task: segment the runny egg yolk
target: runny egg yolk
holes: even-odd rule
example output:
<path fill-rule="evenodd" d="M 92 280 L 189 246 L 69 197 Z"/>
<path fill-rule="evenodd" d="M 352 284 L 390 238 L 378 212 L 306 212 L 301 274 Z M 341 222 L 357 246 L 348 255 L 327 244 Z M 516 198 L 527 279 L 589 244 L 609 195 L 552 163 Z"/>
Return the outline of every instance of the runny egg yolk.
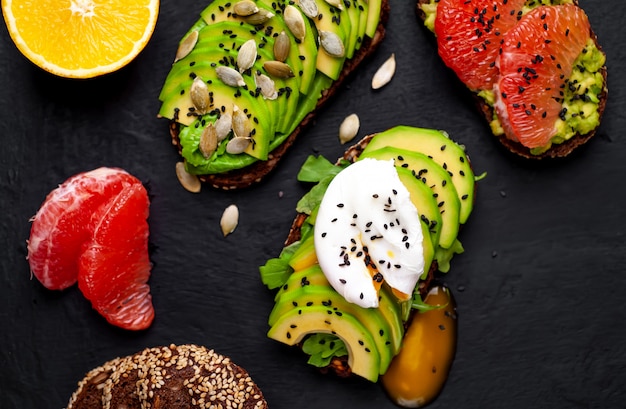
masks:
<path fill-rule="evenodd" d="M 454 300 L 449 290 L 442 286 L 436 286 L 430 290 L 424 301 L 430 305 L 436 305 L 444 307 L 424 312 L 416 312 L 413 316 L 404 338 L 402 348 L 391 363 L 387 371 L 382 377 L 382 384 L 391 399 L 399 406 L 410 408 L 423 407 L 434 399 L 440 392 L 447 378 L 456 351 L 456 330 L 457 324 Z"/>

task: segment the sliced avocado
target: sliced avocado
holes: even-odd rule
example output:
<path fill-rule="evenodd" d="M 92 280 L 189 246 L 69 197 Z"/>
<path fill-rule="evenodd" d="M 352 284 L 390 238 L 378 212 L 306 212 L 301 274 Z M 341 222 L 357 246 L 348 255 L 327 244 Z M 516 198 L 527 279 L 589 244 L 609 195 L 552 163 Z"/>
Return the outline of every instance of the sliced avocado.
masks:
<path fill-rule="evenodd" d="M 442 217 L 442 222 L 439 240 L 439 245 L 444 248 L 449 248 L 454 242 L 457 237 L 459 228 L 459 220 L 460 202 L 454 185 L 449 174 L 438 164 L 424 154 L 417 152 L 405 150 L 387 146 L 376 150 L 364 151 L 358 159 L 371 158 L 382 160 L 394 159 L 396 166 L 408 168 L 415 176 L 419 180 L 431 188 L 432 193 L 435 198 Z"/>
<path fill-rule="evenodd" d="M 360 19 L 359 9 L 355 6 L 357 2 L 353 0 L 347 0 L 343 2 L 343 9 L 344 14 L 342 18 L 346 18 L 346 17 L 350 19 L 350 27 L 351 27 L 349 36 L 346 39 L 345 45 L 346 53 L 346 58 L 352 58 L 353 54 L 357 47 L 357 39 L 359 35 L 359 31 Z"/>
<path fill-rule="evenodd" d="M 314 241 L 314 237 L 315 236 L 311 235 L 303 241 L 298 249 L 294 253 L 291 257 L 289 261 L 289 265 L 296 271 L 300 270 L 305 269 L 317 263 L 317 256 L 315 250 Z"/>
<path fill-rule="evenodd" d="M 412 203 L 414 204 L 418 211 L 421 221 L 425 223 L 432 243 L 437 247 L 441 231 L 442 219 L 440 210 L 430 188 L 416 177 L 409 169 L 397 166 L 397 172 L 400 179 L 409 192 Z"/>
<path fill-rule="evenodd" d="M 461 204 L 460 221 L 463 225 L 467 220 L 473 208 L 475 181 L 474 174 L 469 160 L 463 148 L 454 141 L 444 132 L 431 129 L 416 128 L 407 126 L 398 126 L 377 134 L 368 144 L 364 152 L 372 151 L 387 146 L 392 146 L 397 148 L 421 152 L 427 155 L 444 168 L 450 175 L 457 191 Z"/>
<path fill-rule="evenodd" d="M 380 12 L 382 4 L 382 0 L 369 0 L 368 3 L 369 6 L 367 22 L 365 33 L 371 38 L 373 38 L 376 32 L 380 19 Z"/>
<path fill-rule="evenodd" d="M 307 285 L 330 286 L 330 284 L 326 278 L 319 265 L 320 264 L 315 264 L 305 269 L 294 271 L 276 294 L 275 300 L 278 300 L 282 295 L 285 292 L 300 288 Z"/>
<path fill-rule="evenodd" d="M 344 49 L 350 34 L 351 24 L 350 19 L 346 12 L 332 6 L 324 1 L 317 2 L 319 14 L 314 22 L 318 32 L 322 31 L 326 31 L 335 33 L 343 43 Z M 317 61 L 316 65 L 318 70 L 334 80 L 338 79 L 340 73 L 343 67 L 346 57 L 335 57 L 328 54 L 320 44 L 317 56 Z"/>
<path fill-rule="evenodd" d="M 285 314 L 297 307 L 314 306 L 327 307 L 336 315 L 350 314 L 362 324 L 371 335 L 380 355 L 380 374 L 385 372 L 392 358 L 398 351 L 392 343 L 390 326 L 377 308 L 363 308 L 348 302 L 331 287 L 323 286 L 307 285 L 295 290 L 286 292 L 277 301 L 268 319 L 268 323 L 271 327 Z"/>
<path fill-rule="evenodd" d="M 250 28 L 250 25 L 229 21 L 223 21 L 218 24 L 212 24 L 205 27 L 200 31 L 198 41 L 191 54 L 179 62 L 188 65 L 196 61 L 195 65 L 189 68 L 198 69 L 197 65 L 201 62 L 206 67 L 206 50 L 219 47 L 226 52 L 225 58 L 235 60 L 242 44 L 253 38 L 257 44 L 257 61 L 254 66 L 254 70 L 243 72 L 244 77 L 248 76 L 252 77 L 252 84 L 256 84 L 253 77 L 255 72 L 263 73 L 263 63 L 274 60 L 273 51 L 274 37 Z M 276 131 L 286 133 L 291 125 L 291 119 L 297 108 L 299 93 L 294 91 L 300 88 L 300 78 L 296 76 L 291 78 L 278 78 L 270 76 L 274 82 L 279 95 L 276 100 L 266 100 L 260 93 L 257 97 L 263 99 L 274 114 L 276 122 Z M 285 63 L 298 67 L 301 65 L 296 51 L 292 51 Z M 216 40 L 219 36 L 225 38 L 216 45 Z M 176 75 L 177 67 L 173 67 L 171 75 Z"/>
<path fill-rule="evenodd" d="M 404 331 L 400 305 L 395 297 L 391 294 L 389 290 L 383 286 L 379 293 L 379 306 L 377 309 L 389 325 L 392 345 L 396 352 L 400 347 Z M 296 291 L 306 286 L 325 286 L 331 289 L 330 285 L 319 265 L 318 264 L 301 271 L 297 271 L 292 274 L 277 294 L 275 300 L 284 296 L 289 297 L 289 293 Z"/>
<path fill-rule="evenodd" d="M 370 333 L 356 318 L 349 314 L 338 314 L 331 308 L 315 306 L 295 308 L 280 317 L 267 333 L 268 337 L 288 345 L 294 345 L 302 341 L 307 334 L 322 333 L 333 334 L 343 341 L 348 351 L 348 363 L 353 373 L 373 382 L 378 380 L 380 365 L 380 355 Z"/>
<path fill-rule="evenodd" d="M 357 32 L 358 33 L 355 45 L 358 50 L 362 45 L 366 35 L 367 23 L 368 21 L 369 5 L 368 1 L 362 0 L 353 0 L 354 7 L 358 10 L 359 20 L 359 28 Z"/>
<path fill-rule="evenodd" d="M 274 32 L 279 34 L 282 29 L 289 34 L 292 41 L 292 49 L 297 48 L 298 52 L 298 59 L 302 62 L 302 66 L 297 73 L 300 78 L 300 93 L 307 94 L 310 89 L 317 72 L 316 62 L 318 49 L 316 39 L 317 34 L 309 19 L 303 15 L 305 28 L 305 32 L 311 34 L 305 36 L 304 41 L 296 40 L 284 23 L 280 30 L 274 18 L 270 23 L 276 25 Z M 286 5 L 294 3 L 290 0 L 258 0 L 258 4 L 264 4 L 266 8 L 273 9 L 275 14 L 282 15 Z"/>
<path fill-rule="evenodd" d="M 257 0 L 256 2 L 259 9 L 264 9 L 275 15 L 264 23 L 258 24 L 244 23 L 250 30 L 262 33 L 269 37 L 278 35 L 282 31 L 288 34 L 291 40 L 292 61 L 290 65 L 296 75 L 300 77 L 298 89 L 305 95 L 308 91 L 317 72 L 315 64 L 317 48 L 314 36 L 306 36 L 303 42 L 297 41 L 285 24 L 282 18 L 282 11 L 288 2 L 285 0 L 272 1 L 262 0 Z M 223 2 L 215 1 L 207 6 L 201 13 L 202 19 L 208 24 L 218 23 L 225 20 L 234 22 L 240 24 L 246 21 L 245 17 L 237 16 L 233 11 L 234 2 Z M 309 20 L 304 18 L 306 32 L 312 31 Z M 297 61 L 294 61 L 294 54 Z"/>
<path fill-rule="evenodd" d="M 396 298 L 391 293 L 388 287 L 382 286 L 379 292 L 379 305 L 378 309 L 390 326 L 391 332 L 391 338 L 395 349 L 398 350 L 401 348 L 402 340 L 404 336 L 404 326 L 402 318 L 402 311 L 401 306 Z"/>

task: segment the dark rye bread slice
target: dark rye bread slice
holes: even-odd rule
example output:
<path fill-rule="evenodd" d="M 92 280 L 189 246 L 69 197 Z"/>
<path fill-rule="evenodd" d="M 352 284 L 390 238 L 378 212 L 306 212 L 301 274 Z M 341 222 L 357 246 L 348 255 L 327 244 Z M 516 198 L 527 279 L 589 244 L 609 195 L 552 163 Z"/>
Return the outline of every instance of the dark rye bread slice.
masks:
<path fill-rule="evenodd" d="M 149 348 L 130 356 L 113 359 L 87 373 L 70 399 L 67 409 L 124 408 L 182 409 L 218 407 L 235 407 L 249 409 L 264 409 L 268 406 L 261 391 L 246 371 L 228 358 L 204 347 L 193 345 L 171 345 L 167 347 Z"/>
<path fill-rule="evenodd" d="M 327 367 L 321 368 L 321 372 L 326 373 L 333 373 L 340 377 L 349 377 L 352 373 L 348 363 L 348 356 L 342 357 L 334 357 Z M 337 160 L 336 164 L 339 164 L 343 159 L 351 162 L 355 162 L 371 140 L 377 134 L 372 134 L 364 137 L 358 142 L 347 149 L 342 157 Z M 301 239 L 301 229 L 306 220 L 309 215 L 302 213 L 298 213 L 294 219 L 288 235 L 283 245 L 287 246 Z M 437 267 L 436 261 L 433 261 L 427 276 L 424 280 L 420 280 L 419 285 L 420 294 L 424 297 L 427 293 L 434 278 Z"/>
<path fill-rule="evenodd" d="M 530 149 L 517 142 L 507 138 L 505 134 L 498 135 L 494 135 L 504 147 L 513 153 L 525 158 L 531 159 L 560 158 L 568 156 L 575 149 L 589 141 L 596 133 L 598 126 L 590 132 L 585 134 L 576 134 L 570 139 L 560 144 L 555 144 L 548 150 L 540 154 L 532 154 Z M 608 95 L 607 78 L 607 68 L 605 64 L 600 71 L 604 79 L 603 83 L 604 87 L 599 97 L 598 111 L 600 120 L 601 121 L 606 105 Z M 475 93 L 473 93 L 474 100 L 478 108 L 488 122 L 489 123 L 494 119 L 494 109 Z M 416 10 L 418 18 L 424 23 L 426 16 L 420 5 L 431 3 L 430 0 L 417 0 Z M 590 29 L 590 35 L 599 50 L 602 51 L 597 36 L 591 27 Z M 574 0 L 573 3 L 578 5 L 578 1 Z"/>
<path fill-rule="evenodd" d="M 346 60 L 338 79 L 334 81 L 331 87 L 323 92 L 321 97 L 318 101 L 314 110 L 308 114 L 282 144 L 271 152 L 267 161 L 257 161 L 249 166 L 220 174 L 198 175 L 199 179 L 215 188 L 228 190 L 248 187 L 259 182 L 276 167 L 279 162 L 307 126 L 312 123 L 322 107 L 341 87 L 350 76 L 368 57 L 372 55 L 384 39 L 386 31 L 385 27 L 388 20 L 390 8 L 389 0 L 382 0 L 380 20 L 373 38 L 366 37 L 363 43 L 350 60 Z M 173 120 L 170 124 L 170 133 L 173 143 L 181 154 L 182 148 L 179 138 L 179 125 Z"/>

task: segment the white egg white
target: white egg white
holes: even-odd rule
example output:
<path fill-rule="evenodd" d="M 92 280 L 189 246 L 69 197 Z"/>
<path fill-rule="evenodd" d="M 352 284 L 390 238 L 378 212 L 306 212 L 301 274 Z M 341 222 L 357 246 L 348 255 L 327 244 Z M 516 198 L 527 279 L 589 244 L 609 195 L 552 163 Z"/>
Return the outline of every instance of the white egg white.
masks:
<path fill-rule="evenodd" d="M 378 292 L 374 282 L 383 280 L 391 287 L 407 295 L 411 295 L 424 269 L 423 238 L 418 211 L 411 201 L 409 193 L 398 177 L 393 160 L 383 161 L 372 159 L 364 159 L 347 167 L 332 180 L 323 198 L 315 223 L 315 248 L 320 266 L 332 287 L 348 301 L 365 308 L 378 307 Z M 370 272 L 371 268 L 374 272 L 374 277 Z"/>

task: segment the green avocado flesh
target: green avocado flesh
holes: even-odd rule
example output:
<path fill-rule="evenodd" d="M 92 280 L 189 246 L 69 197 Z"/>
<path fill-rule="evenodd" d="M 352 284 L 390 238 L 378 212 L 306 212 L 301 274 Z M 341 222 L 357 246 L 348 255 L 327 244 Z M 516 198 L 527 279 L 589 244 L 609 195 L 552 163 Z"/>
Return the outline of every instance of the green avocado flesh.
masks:
<path fill-rule="evenodd" d="M 555 126 L 556 132 L 547 146 L 531 149 L 531 154 L 540 155 L 553 146 L 566 142 L 577 134 L 585 135 L 597 128 L 600 124 L 599 102 L 600 96 L 606 88 L 601 71 L 606 62 L 606 57 L 593 40 L 589 39 L 587 44 L 573 64 L 574 69 L 569 77 L 565 82 L 562 109 L 563 114 L 556 122 Z M 419 6 L 425 14 L 424 25 L 433 33 L 437 10 L 438 0 L 432 0 Z M 527 0 L 522 11 L 523 14 L 539 6 L 548 6 L 574 3 L 574 0 Z M 490 123 L 493 134 L 499 136 L 505 134 L 500 121 L 494 111 L 494 117 Z M 492 107 L 495 101 L 495 96 L 492 90 L 479 91 L 478 96 L 483 99 L 486 104 Z"/>
<path fill-rule="evenodd" d="M 412 300 L 402 302 L 384 282 L 379 293 L 379 306 L 375 308 L 363 308 L 345 300 L 330 284 L 318 263 L 313 234 L 316 214 L 328 184 L 337 173 L 337 166 L 322 158 L 310 157 L 299 172 L 299 179 L 317 183 L 298 203 L 298 211 L 307 214 L 308 218 L 302 226 L 300 240 L 284 248 L 279 257 L 271 259 L 260 269 L 262 280 L 271 289 L 276 289 L 275 303 L 268 320 L 270 338 L 289 345 L 300 344 L 304 352 L 310 355 L 309 364 L 325 367 L 332 357 L 348 353 L 348 362 L 353 373 L 374 382 L 382 375 L 401 348 L 407 319 L 411 308 L 424 308 L 417 285 Z M 383 160 L 394 160 L 399 178 L 407 189 L 421 219 L 425 268 L 423 279 L 427 277 L 432 263 L 436 262 L 440 271 L 447 272 L 451 257 L 464 251 L 458 239 L 459 228 L 468 218 L 472 210 L 475 180 L 469 160 L 462 146 L 451 140 L 446 133 L 428 129 L 399 126 L 375 135 L 357 160 L 368 158 Z M 462 196 L 466 196 L 467 206 L 463 211 Z M 339 168 L 350 165 L 341 161 Z"/>
<path fill-rule="evenodd" d="M 218 174 L 245 167 L 268 159 L 271 152 L 283 143 L 309 113 L 315 110 L 322 95 L 338 79 L 346 60 L 352 58 L 367 36 L 372 37 L 378 25 L 381 9 L 380 2 L 363 0 L 345 0 L 339 9 L 322 0 L 316 0 L 318 15 L 314 18 L 307 17 L 295 2 L 288 0 L 253 0 L 259 12 L 246 16 L 235 13 L 238 1 L 214 0 L 200 14 L 200 18 L 182 38 L 176 59 L 165 80 L 159 96 L 161 103 L 159 116 L 178 123 L 181 151 L 188 172 L 195 174 Z M 244 111 L 248 118 L 244 135 L 235 135 L 232 130 L 211 150 L 200 148 L 204 130 L 224 115 L 231 116 L 236 109 Z M 331 33 L 341 39 L 345 52 L 343 56 L 334 56 L 327 52 L 319 39 L 322 31 Z M 297 39 L 284 18 L 285 7 L 295 8 L 304 28 L 304 37 Z M 249 66 L 239 67 L 240 47 L 249 40 L 254 40 L 256 47 L 256 59 L 248 57 Z M 227 143 L 236 136 L 248 138 L 250 144 L 243 152 L 227 149 Z M 228 67 L 239 73 L 243 84 L 231 73 L 218 75 L 218 67 Z M 197 77 L 205 83 L 209 96 L 199 87 L 191 89 Z M 256 78 L 263 75 L 274 83 L 263 88 Z M 278 36 L 286 36 L 288 45 L 281 41 L 279 47 L 275 48 Z M 279 57 L 285 65 L 276 69 L 265 64 L 278 64 Z M 201 110 L 198 104 L 208 100 L 209 107 Z M 241 63 L 247 63 L 244 53 Z M 281 57 L 276 51 L 285 54 L 286 58 Z M 196 41 L 189 40 L 198 36 Z"/>

